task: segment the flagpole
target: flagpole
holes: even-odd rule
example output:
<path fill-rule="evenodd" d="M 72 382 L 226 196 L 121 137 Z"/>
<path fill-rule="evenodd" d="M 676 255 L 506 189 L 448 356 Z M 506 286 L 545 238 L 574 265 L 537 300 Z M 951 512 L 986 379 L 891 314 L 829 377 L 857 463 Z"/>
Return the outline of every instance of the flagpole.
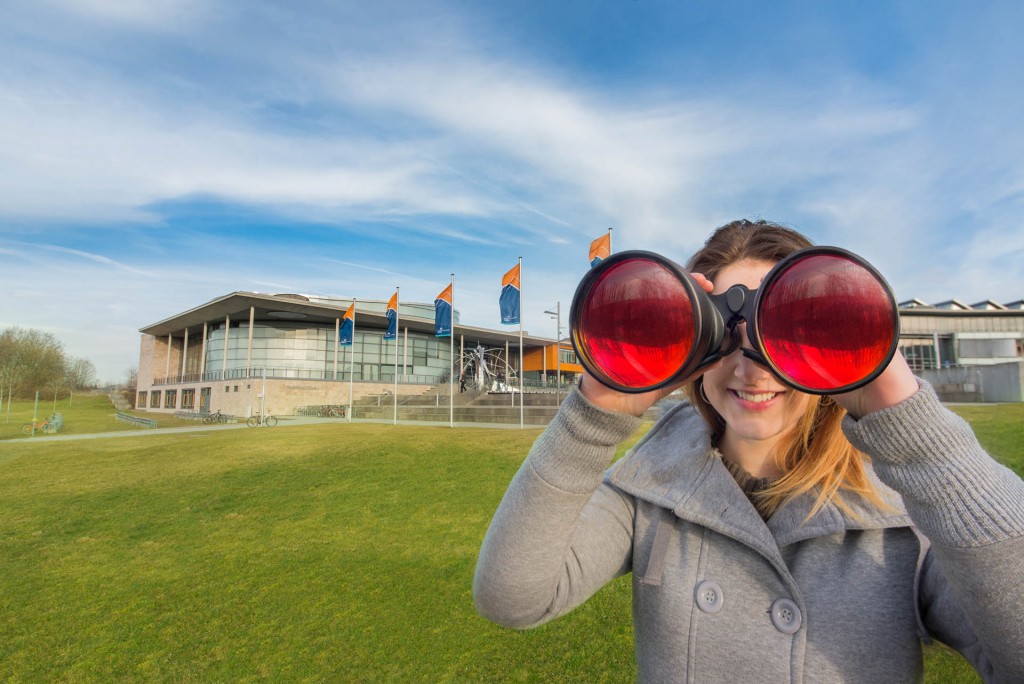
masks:
<path fill-rule="evenodd" d="M 394 415 L 393 424 L 397 426 L 398 384 L 398 353 L 399 349 L 398 334 L 400 317 L 399 316 L 400 298 L 399 294 L 400 288 L 396 285 L 395 331 L 395 350 L 394 373 Z"/>
<path fill-rule="evenodd" d="M 612 237 L 612 227 L 609 227 L 608 231 L 609 241 L 609 256 L 615 252 L 613 252 Z"/>
<path fill-rule="evenodd" d="M 454 323 L 455 301 L 455 293 L 454 284 L 455 276 L 453 272 L 451 275 L 451 300 L 450 327 L 449 333 L 450 351 L 450 367 L 449 371 L 450 399 L 450 428 L 454 428 Z"/>
<path fill-rule="evenodd" d="M 522 258 L 520 255 L 519 260 L 520 292 L 519 303 L 519 372 L 520 398 L 520 427 L 524 428 L 524 405 L 523 382 L 523 329 L 522 310 L 523 292 Z"/>
<path fill-rule="evenodd" d="M 348 414 L 348 422 L 352 422 L 353 404 L 353 391 L 354 369 L 354 357 L 355 323 L 356 315 L 355 311 L 356 299 L 353 297 L 352 304 L 352 310 L 353 314 L 352 321 L 352 339 L 351 344 L 352 350 L 349 354 L 350 366 L 350 385 Z"/>

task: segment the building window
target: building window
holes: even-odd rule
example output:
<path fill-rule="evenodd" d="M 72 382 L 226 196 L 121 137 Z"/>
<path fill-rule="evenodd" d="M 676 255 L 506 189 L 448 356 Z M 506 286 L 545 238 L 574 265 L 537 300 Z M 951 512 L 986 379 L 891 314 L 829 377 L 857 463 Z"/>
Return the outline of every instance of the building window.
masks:
<path fill-rule="evenodd" d="M 166 390 L 164 393 L 164 408 L 168 408 L 172 409 L 177 407 L 176 406 L 177 390 Z"/>
<path fill-rule="evenodd" d="M 145 409 L 147 405 L 147 392 L 143 391 L 139 391 L 137 397 L 136 408 L 141 409 Z"/>
<path fill-rule="evenodd" d="M 236 385 L 233 388 L 233 390 L 236 394 L 239 390 L 239 387 L 240 386 Z"/>
<path fill-rule="evenodd" d="M 225 386 L 225 391 L 226 393 L 231 391 L 230 388 L 230 386 Z"/>
<path fill-rule="evenodd" d="M 195 398 L 195 389 L 183 389 L 181 395 L 181 408 L 184 409 L 190 410 L 194 408 Z"/>
<path fill-rule="evenodd" d="M 150 395 L 150 408 L 160 408 L 161 391 L 152 391 Z"/>
<path fill-rule="evenodd" d="M 917 341 L 910 339 L 908 340 L 900 340 L 899 347 L 907 363 L 912 370 L 919 370 L 934 369 L 938 367 L 936 349 L 932 341 Z"/>

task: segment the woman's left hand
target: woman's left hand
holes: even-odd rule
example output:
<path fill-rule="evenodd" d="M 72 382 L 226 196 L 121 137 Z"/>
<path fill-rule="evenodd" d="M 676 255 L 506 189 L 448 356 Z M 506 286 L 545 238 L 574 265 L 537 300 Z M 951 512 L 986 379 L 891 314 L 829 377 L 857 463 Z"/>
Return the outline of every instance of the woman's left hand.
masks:
<path fill-rule="evenodd" d="M 919 385 L 901 353 L 897 351 L 892 360 L 879 376 L 865 386 L 847 393 L 832 395 L 833 399 L 843 407 L 854 419 L 859 419 L 870 413 L 899 404 L 917 392 Z"/>

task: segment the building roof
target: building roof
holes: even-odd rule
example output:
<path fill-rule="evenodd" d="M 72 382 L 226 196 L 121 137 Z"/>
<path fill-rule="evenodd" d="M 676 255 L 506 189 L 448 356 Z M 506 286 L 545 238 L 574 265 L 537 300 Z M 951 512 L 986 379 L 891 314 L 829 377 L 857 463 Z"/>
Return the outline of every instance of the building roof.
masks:
<path fill-rule="evenodd" d="M 956 310 L 970 310 L 971 307 L 954 297 L 953 299 L 947 300 L 934 304 L 934 307 L 939 309 Z"/>
<path fill-rule="evenodd" d="M 333 325 L 336 319 L 342 317 L 352 300 L 339 300 L 313 299 L 304 295 L 288 294 L 270 294 L 236 291 L 141 328 L 140 332 L 157 337 L 180 336 L 188 329 L 189 336 L 202 334 L 204 322 L 223 322 L 227 316 L 233 322 L 249 320 L 250 309 L 254 309 L 254 320 L 265 321 L 269 320 L 299 322 L 304 321 Z M 452 329 L 455 336 L 463 335 L 467 343 L 493 345 L 516 344 L 519 338 L 518 328 L 506 331 L 464 326 L 456 322 Z M 356 304 L 356 329 L 363 327 L 384 330 L 388 323 L 380 301 L 367 301 L 363 307 L 357 299 Z M 434 319 L 409 315 L 405 312 L 406 304 L 400 303 L 399 327 L 413 332 L 434 335 Z M 555 344 L 555 339 L 531 336 L 524 332 L 523 337 L 524 348 Z M 410 303 L 411 310 L 424 310 L 425 304 Z"/>
<path fill-rule="evenodd" d="M 999 312 L 1005 312 L 1015 315 L 1024 310 L 1024 299 L 1002 304 L 990 299 L 985 300 L 969 305 L 960 300 L 955 298 L 932 304 L 918 298 L 914 298 L 897 303 L 901 314 L 909 314 L 914 315 L 970 313 L 983 314 L 993 314 Z"/>
<path fill-rule="evenodd" d="M 981 310 L 1006 310 L 1007 307 L 990 299 L 987 299 L 970 305 L 972 309 Z"/>

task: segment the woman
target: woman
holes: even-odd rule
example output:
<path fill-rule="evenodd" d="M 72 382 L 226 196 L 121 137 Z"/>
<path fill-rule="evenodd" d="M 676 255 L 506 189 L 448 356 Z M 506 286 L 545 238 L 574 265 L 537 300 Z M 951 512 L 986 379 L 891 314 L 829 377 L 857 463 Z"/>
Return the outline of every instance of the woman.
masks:
<path fill-rule="evenodd" d="M 957 648 L 986 680 L 1024 682 L 1024 482 L 984 453 L 966 423 L 942 407 L 932 389 L 913 375 L 899 353 L 873 382 L 849 393 L 821 399 L 793 390 L 737 350 L 686 382 L 689 400 L 670 409 L 628 455 L 608 469 L 617 445 L 639 427 L 642 413 L 674 388 L 636 395 L 616 392 L 586 375 L 537 442 L 507 491 L 484 540 L 473 585 L 477 608 L 483 616 L 510 627 L 529 628 L 571 611 L 615 576 L 632 572 L 634 627 L 639 678 L 651 682 L 902 682 L 922 678 L 921 642 L 936 639 Z M 738 283 L 754 289 L 773 264 L 811 243 L 799 233 L 771 223 L 738 221 L 718 229 L 687 265 L 707 292 L 719 293 Z"/>

